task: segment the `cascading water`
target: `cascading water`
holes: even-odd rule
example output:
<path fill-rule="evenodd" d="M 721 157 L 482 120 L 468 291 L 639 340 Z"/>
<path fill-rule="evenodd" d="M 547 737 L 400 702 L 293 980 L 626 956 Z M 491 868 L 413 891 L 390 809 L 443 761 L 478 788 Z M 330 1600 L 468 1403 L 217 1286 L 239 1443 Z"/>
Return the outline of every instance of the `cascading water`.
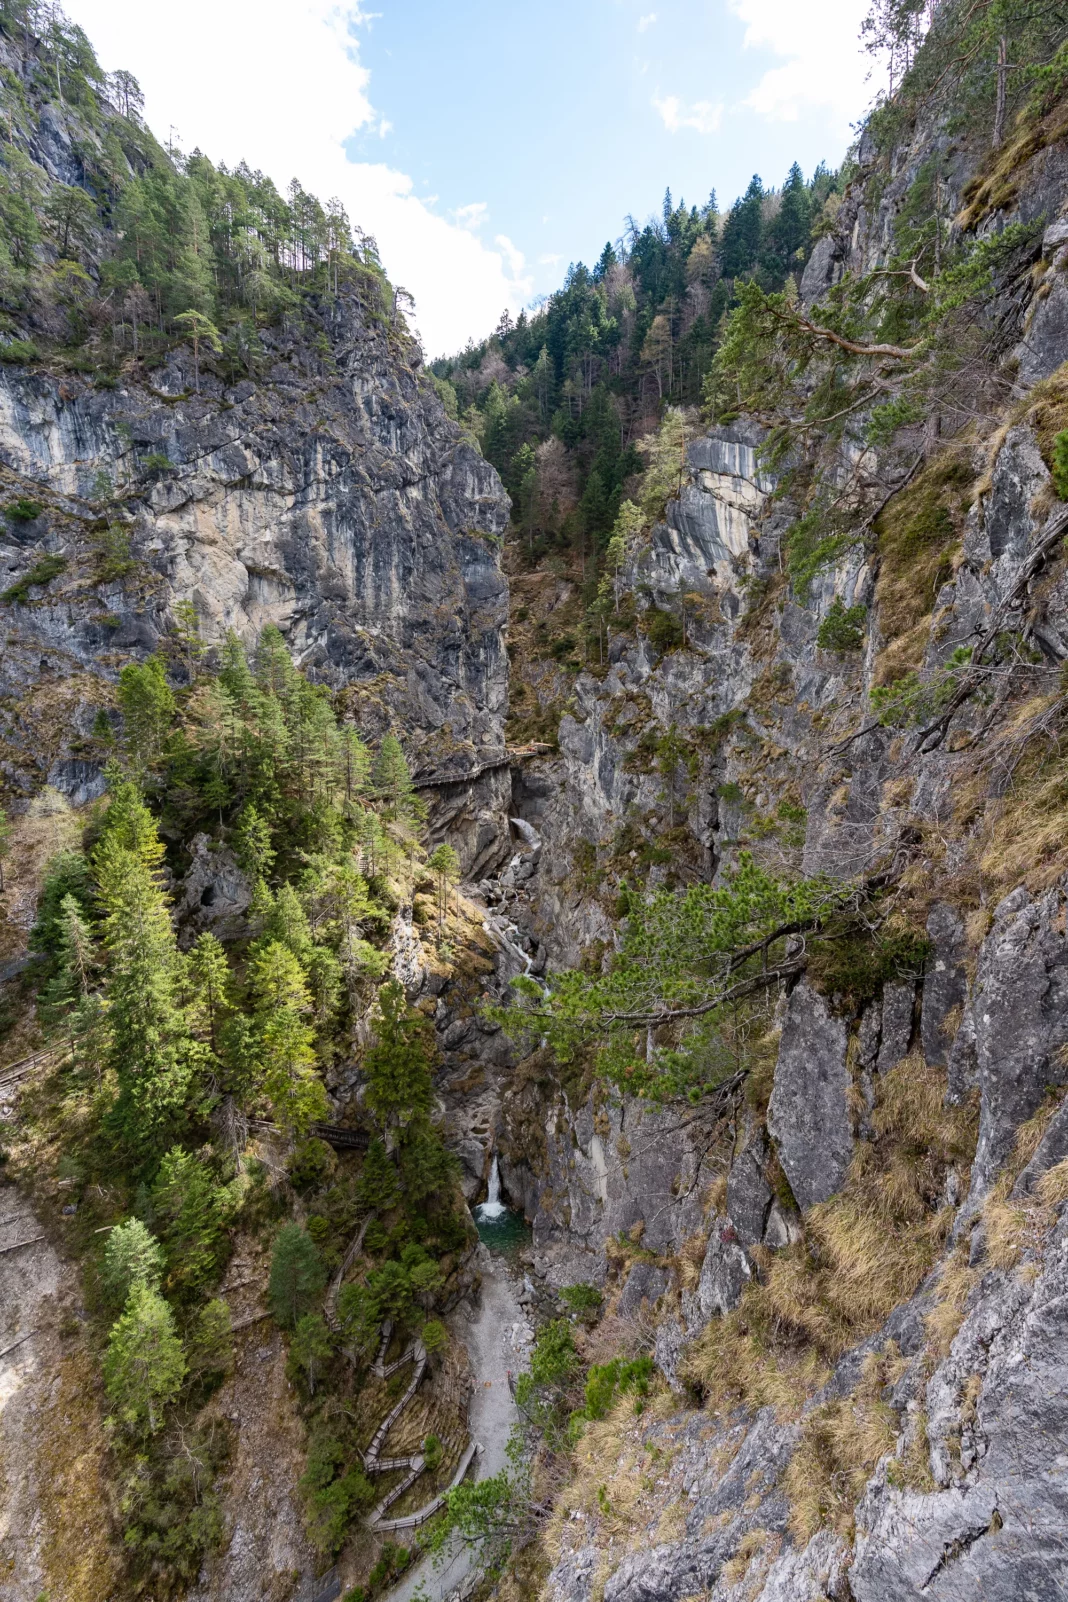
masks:
<path fill-rule="evenodd" d="M 498 1158 L 494 1155 L 488 1185 L 487 1200 L 476 1207 L 475 1212 L 479 1221 L 488 1221 L 498 1219 L 505 1215 L 509 1210 L 500 1200 L 500 1180 Z"/>

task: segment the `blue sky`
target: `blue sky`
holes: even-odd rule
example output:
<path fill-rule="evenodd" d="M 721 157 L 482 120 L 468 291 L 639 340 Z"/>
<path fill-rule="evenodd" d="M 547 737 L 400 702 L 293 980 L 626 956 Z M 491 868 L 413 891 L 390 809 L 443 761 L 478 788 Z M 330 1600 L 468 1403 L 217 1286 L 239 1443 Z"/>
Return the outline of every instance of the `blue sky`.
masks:
<path fill-rule="evenodd" d="M 158 135 L 232 164 L 244 157 L 285 185 L 293 175 L 322 197 L 339 194 L 355 220 L 376 236 L 388 271 L 416 296 L 418 324 L 430 356 L 454 349 L 490 330 L 506 305 L 513 311 L 557 286 L 570 260 L 594 260 L 606 239 L 618 239 L 628 212 L 641 222 L 659 208 L 666 185 L 689 202 L 704 203 L 712 186 L 725 207 L 756 172 L 777 185 L 795 158 L 809 175 L 819 159 L 837 165 L 876 86 L 856 39 L 866 0 L 625 0 L 436 0 L 361 0 L 183 0 L 180 29 L 172 10 L 138 0 L 67 0 L 66 9 L 86 29 L 106 67 L 131 69 L 146 91 L 146 117 Z"/>
<path fill-rule="evenodd" d="M 382 151 L 447 213 L 484 206 L 485 213 L 466 213 L 488 235 L 502 232 L 521 250 L 538 290 L 551 289 L 569 260 L 594 258 L 607 238 L 618 238 L 628 212 L 641 220 L 659 207 L 665 189 L 701 204 L 715 186 L 722 207 L 744 189 L 754 171 L 777 185 L 795 157 L 808 174 L 822 158 L 837 163 L 848 135 L 848 119 L 832 104 L 791 121 L 774 120 L 745 104 L 745 96 L 779 59 L 767 47 L 745 49 L 746 24 L 729 5 L 678 0 L 554 0 L 508 6 L 477 0 L 453 7 L 420 0 L 385 1 L 381 16 L 365 24 L 360 47 L 375 107 L 391 126 L 382 140 L 372 127 L 356 134 L 349 147 L 359 159 L 372 160 Z"/>

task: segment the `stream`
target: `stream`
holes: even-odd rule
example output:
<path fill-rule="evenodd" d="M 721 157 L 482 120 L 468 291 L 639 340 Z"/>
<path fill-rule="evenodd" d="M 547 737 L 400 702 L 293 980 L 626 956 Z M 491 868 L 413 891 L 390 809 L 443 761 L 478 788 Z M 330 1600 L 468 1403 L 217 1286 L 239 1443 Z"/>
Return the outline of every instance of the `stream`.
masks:
<path fill-rule="evenodd" d="M 484 1279 L 477 1307 L 469 1312 L 460 1311 L 451 1322 L 454 1335 L 464 1341 L 475 1383 L 469 1410 L 470 1436 L 484 1448 L 469 1476 L 478 1480 L 494 1476 L 506 1465 L 506 1447 L 517 1415 L 508 1384 L 509 1369 L 514 1375 L 526 1365 L 532 1329 L 516 1298 L 516 1289 L 506 1262 L 483 1245 L 478 1248 L 478 1265 Z M 433 1602 L 448 1602 L 476 1567 L 471 1552 L 462 1547 L 439 1569 L 428 1556 L 415 1564 L 388 1596 L 388 1602 L 407 1602 L 418 1594 Z"/>

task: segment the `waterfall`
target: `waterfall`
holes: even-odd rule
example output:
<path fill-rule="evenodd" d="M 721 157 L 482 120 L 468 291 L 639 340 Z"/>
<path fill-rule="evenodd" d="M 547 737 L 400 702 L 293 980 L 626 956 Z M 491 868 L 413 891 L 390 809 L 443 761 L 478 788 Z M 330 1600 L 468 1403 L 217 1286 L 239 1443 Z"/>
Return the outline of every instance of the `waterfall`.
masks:
<path fill-rule="evenodd" d="M 485 1221 L 499 1218 L 510 1210 L 500 1201 L 500 1180 L 498 1159 L 494 1154 L 488 1185 L 487 1200 L 478 1206 L 475 1210 L 479 1218 Z"/>

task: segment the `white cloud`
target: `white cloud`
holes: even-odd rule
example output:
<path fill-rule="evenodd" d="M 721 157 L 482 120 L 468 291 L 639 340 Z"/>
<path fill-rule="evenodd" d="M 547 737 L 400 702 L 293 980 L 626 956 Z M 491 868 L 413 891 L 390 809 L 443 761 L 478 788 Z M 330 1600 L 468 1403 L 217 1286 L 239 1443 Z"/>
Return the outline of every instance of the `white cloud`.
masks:
<path fill-rule="evenodd" d="M 518 280 L 522 279 L 526 269 L 525 259 L 522 253 L 505 234 L 497 234 L 495 238 L 495 242 L 504 254 L 508 262 L 513 279 Z"/>
<path fill-rule="evenodd" d="M 546 253 L 538 257 L 538 264 L 553 267 L 557 266 L 563 259 L 559 253 Z"/>
<path fill-rule="evenodd" d="M 673 134 L 685 129 L 691 129 L 706 135 L 718 132 L 724 106 L 703 100 L 695 102 L 688 106 L 675 95 L 662 98 L 654 96 L 652 104 L 659 113 L 667 131 Z"/>
<path fill-rule="evenodd" d="M 640 17 L 637 26 L 637 31 L 642 34 L 657 21 L 657 13 L 653 12 Z"/>
<path fill-rule="evenodd" d="M 376 236 L 390 278 L 416 296 L 418 324 L 430 356 L 460 348 L 470 336 L 480 337 L 495 325 L 503 307 L 517 312 L 530 296 L 532 284 L 515 270 L 512 253 L 484 245 L 465 225 L 442 217 L 414 193 L 413 179 L 383 163 L 348 160 L 343 145 L 356 131 L 384 139 L 390 125 L 372 106 L 369 71 L 361 65 L 355 30 L 377 14 L 320 0 L 184 0 L 179 28 L 167 8 L 137 0 L 64 0 L 69 16 L 84 27 L 105 68 L 125 67 L 139 78 L 146 97 L 146 117 L 164 142 L 173 123 L 184 131 L 187 150 L 197 145 L 215 160 L 233 164 L 244 158 L 284 188 L 293 176 L 323 199 L 339 195 L 356 224 Z"/>
<path fill-rule="evenodd" d="M 455 209 L 451 214 L 460 226 L 466 228 L 477 228 L 485 220 L 488 209 L 487 202 L 475 202 Z"/>
<path fill-rule="evenodd" d="M 771 120 L 793 121 L 816 108 L 828 111 L 843 134 L 871 96 L 866 80 L 870 62 L 861 50 L 858 36 L 861 23 L 869 8 L 869 0 L 822 0 L 818 8 L 802 5 L 796 0 L 731 0 L 732 9 L 746 25 L 745 47 L 766 49 L 784 59 L 783 65 L 769 69 L 746 98 L 745 104 Z"/>

